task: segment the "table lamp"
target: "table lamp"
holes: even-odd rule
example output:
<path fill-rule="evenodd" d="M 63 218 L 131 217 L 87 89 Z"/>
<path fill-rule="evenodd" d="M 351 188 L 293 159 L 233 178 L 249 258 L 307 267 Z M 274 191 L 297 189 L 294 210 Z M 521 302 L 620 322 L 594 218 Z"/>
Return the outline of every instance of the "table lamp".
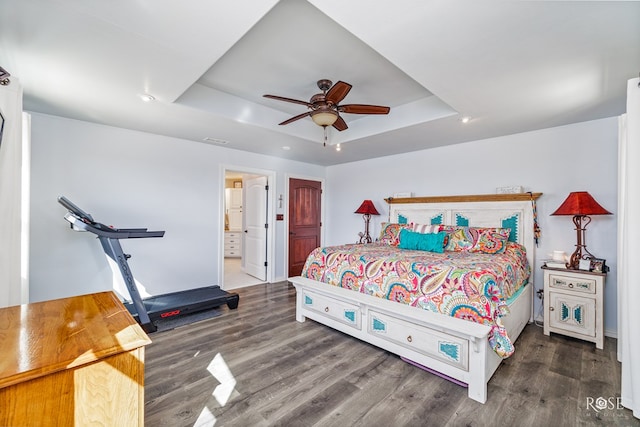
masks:
<path fill-rule="evenodd" d="M 567 198 L 552 215 L 573 215 L 573 221 L 576 228 L 577 236 L 577 241 L 576 248 L 569 261 L 566 268 L 574 269 L 578 269 L 581 259 L 595 258 L 586 248 L 585 237 L 586 226 L 591 222 L 590 215 L 610 215 L 611 213 L 597 203 L 593 197 L 586 191 L 579 192 L 571 192 Z"/>
<path fill-rule="evenodd" d="M 358 209 L 353 213 L 363 214 L 365 225 L 365 230 L 364 234 L 360 236 L 359 243 L 371 243 L 372 241 L 371 237 L 369 233 L 369 224 L 371 215 L 379 215 L 379 213 L 371 200 L 364 200 Z"/>

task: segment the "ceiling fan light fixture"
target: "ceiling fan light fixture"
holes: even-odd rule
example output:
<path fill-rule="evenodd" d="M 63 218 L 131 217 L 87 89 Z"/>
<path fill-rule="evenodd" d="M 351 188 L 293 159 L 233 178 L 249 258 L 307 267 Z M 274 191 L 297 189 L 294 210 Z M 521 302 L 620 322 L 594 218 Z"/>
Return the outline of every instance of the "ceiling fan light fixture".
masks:
<path fill-rule="evenodd" d="M 332 126 L 336 122 L 338 118 L 338 114 L 333 111 L 319 111 L 311 114 L 311 117 L 314 122 L 315 123 L 320 126 Z"/>
<path fill-rule="evenodd" d="M 142 94 L 139 94 L 140 99 L 144 102 L 152 102 L 156 100 L 156 99 L 153 95 L 146 93 Z"/>

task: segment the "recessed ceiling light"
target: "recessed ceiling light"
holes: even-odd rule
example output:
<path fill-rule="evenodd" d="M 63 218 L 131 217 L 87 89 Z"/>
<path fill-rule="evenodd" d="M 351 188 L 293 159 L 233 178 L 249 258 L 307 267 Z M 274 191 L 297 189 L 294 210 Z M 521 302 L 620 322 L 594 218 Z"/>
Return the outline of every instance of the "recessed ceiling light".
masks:
<path fill-rule="evenodd" d="M 471 118 L 467 116 L 465 116 L 461 118 L 461 122 L 466 124 L 467 123 L 471 120 Z"/>
<path fill-rule="evenodd" d="M 289 146 L 283 146 L 282 149 L 286 151 L 290 150 L 292 148 Z"/>
<path fill-rule="evenodd" d="M 339 151 L 337 152 L 341 151 L 341 146 L 339 142 L 337 145 L 336 143 L 336 151 Z"/>
<path fill-rule="evenodd" d="M 221 139 L 210 137 L 206 137 L 202 139 L 206 142 L 222 145 L 225 145 L 229 143 L 229 141 Z"/>
<path fill-rule="evenodd" d="M 155 100 L 156 99 L 154 96 L 144 93 L 146 94 L 140 94 L 139 97 L 143 100 L 141 101 L 147 102 L 151 102 Z"/>

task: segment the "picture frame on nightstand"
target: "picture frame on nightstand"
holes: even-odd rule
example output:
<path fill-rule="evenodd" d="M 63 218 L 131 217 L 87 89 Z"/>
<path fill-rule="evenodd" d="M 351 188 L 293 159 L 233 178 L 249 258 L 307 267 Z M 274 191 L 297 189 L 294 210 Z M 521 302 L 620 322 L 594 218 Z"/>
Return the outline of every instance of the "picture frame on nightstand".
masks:
<path fill-rule="evenodd" d="M 586 271 L 590 271 L 591 269 L 591 263 L 592 263 L 591 259 L 581 259 L 579 262 L 578 269 L 581 270 Z"/>
<path fill-rule="evenodd" d="M 590 261 L 590 270 L 597 273 L 601 273 L 606 272 L 607 269 L 606 264 L 606 260 L 597 258 L 591 258 Z"/>

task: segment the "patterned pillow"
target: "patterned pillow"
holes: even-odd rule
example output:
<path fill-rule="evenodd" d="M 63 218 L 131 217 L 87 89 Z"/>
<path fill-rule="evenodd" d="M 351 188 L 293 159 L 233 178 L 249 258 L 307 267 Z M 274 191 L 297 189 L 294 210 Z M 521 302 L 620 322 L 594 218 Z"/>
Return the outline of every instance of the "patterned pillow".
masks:
<path fill-rule="evenodd" d="M 381 230 L 379 240 L 380 243 L 385 244 L 392 246 L 398 246 L 399 242 L 399 234 L 402 229 L 411 229 L 412 224 L 408 224 L 388 223 L 383 222 L 381 225 Z"/>
<path fill-rule="evenodd" d="M 510 228 L 494 228 L 451 226 L 443 226 L 443 231 L 447 231 L 449 239 L 445 247 L 445 251 L 451 251 L 458 252 L 467 251 L 471 252 L 492 254 L 504 252 L 511 230 Z"/>
<path fill-rule="evenodd" d="M 444 249 L 446 251 L 460 252 L 464 251 L 468 251 L 474 244 L 474 239 L 469 231 L 469 227 L 445 226 L 444 225 L 443 230 L 448 234 L 448 240 Z"/>
<path fill-rule="evenodd" d="M 474 238 L 474 243 L 472 247 L 468 249 L 471 252 L 491 254 L 502 253 L 506 246 L 511 230 L 510 228 L 479 228 L 471 227 L 470 232 Z"/>

